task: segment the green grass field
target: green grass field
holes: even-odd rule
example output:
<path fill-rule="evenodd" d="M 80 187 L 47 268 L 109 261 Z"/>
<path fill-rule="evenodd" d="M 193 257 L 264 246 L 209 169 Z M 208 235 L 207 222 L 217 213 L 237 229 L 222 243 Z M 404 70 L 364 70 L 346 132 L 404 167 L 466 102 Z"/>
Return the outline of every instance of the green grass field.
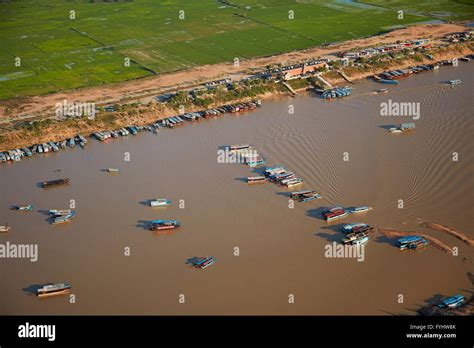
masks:
<path fill-rule="evenodd" d="M 424 10 L 431 1 L 420 1 L 408 6 L 418 8 L 418 14 L 406 14 L 403 20 L 397 19 L 398 2 L 402 7 L 410 1 L 393 1 L 383 7 L 355 3 L 345 0 L 230 0 L 226 2 L 214 0 L 138 0 L 114 3 L 55 0 L 0 2 L 0 99 L 42 94 L 82 87 L 123 81 L 199 65 L 231 61 L 236 57 L 242 59 L 279 53 L 339 41 L 376 34 L 396 25 L 403 25 L 432 20 L 433 16 Z M 471 17 L 472 7 L 467 0 L 457 2 L 456 16 Z M 129 67 L 124 66 L 124 58 L 129 58 L 131 63 Z M 15 57 L 21 58 L 21 66 L 15 66 Z M 75 11 L 75 19 L 69 19 L 71 9 Z M 184 11 L 184 20 L 178 17 L 180 10 Z M 289 11 L 294 11 L 294 19 L 289 19 Z M 445 6 L 449 1 L 437 0 Z M 363 1 L 378 4 L 377 0 Z"/>

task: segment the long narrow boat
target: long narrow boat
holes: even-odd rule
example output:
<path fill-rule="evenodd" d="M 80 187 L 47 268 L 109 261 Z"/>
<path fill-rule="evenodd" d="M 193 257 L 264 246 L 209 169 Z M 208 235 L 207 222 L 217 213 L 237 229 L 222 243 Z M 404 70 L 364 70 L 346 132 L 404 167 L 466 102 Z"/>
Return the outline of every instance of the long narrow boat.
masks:
<path fill-rule="evenodd" d="M 454 296 L 443 299 L 441 303 L 439 304 L 438 305 L 439 308 L 455 308 L 459 307 L 463 304 L 464 300 L 464 296 L 459 294 Z"/>
<path fill-rule="evenodd" d="M 266 177 L 264 176 L 257 176 L 253 177 L 247 177 L 247 183 L 250 184 L 265 183 L 266 181 Z"/>
<path fill-rule="evenodd" d="M 165 199 L 154 199 L 149 201 L 149 205 L 152 207 L 166 206 L 171 204 L 172 203 L 171 200 Z"/>
<path fill-rule="evenodd" d="M 361 244 L 365 242 L 369 239 L 370 232 L 366 231 L 367 232 L 353 232 L 346 235 L 342 240 L 343 244 L 349 244 L 354 245 Z"/>
<path fill-rule="evenodd" d="M 72 210 L 70 209 L 59 210 L 57 209 L 52 209 L 48 211 L 48 214 L 54 216 L 64 216 L 68 215 L 72 213 Z"/>
<path fill-rule="evenodd" d="M 360 207 L 356 207 L 349 210 L 350 213 L 354 213 L 365 212 L 370 210 L 373 208 L 366 206 L 362 206 Z"/>
<path fill-rule="evenodd" d="M 149 225 L 149 229 L 153 231 L 155 230 L 159 230 L 174 229 L 180 227 L 180 222 L 176 220 L 152 220 Z"/>
<path fill-rule="evenodd" d="M 26 205 L 18 205 L 12 206 L 12 210 L 23 211 L 31 211 L 33 208 L 34 207 L 30 204 Z"/>
<path fill-rule="evenodd" d="M 67 283 L 62 283 L 58 284 L 53 284 L 45 285 L 37 290 L 37 296 L 41 298 L 69 294 L 71 291 L 71 285 Z"/>
<path fill-rule="evenodd" d="M 115 168 L 106 168 L 105 171 L 109 173 L 119 173 L 120 171 L 119 169 Z"/>
<path fill-rule="evenodd" d="M 206 257 L 201 258 L 193 263 L 193 267 L 200 269 L 204 269 L 211 265 L 215 263 L 216 259 L 214 257 L 210 256 Z"/>
<path fill-rule="evenodd" d="M 41 187 L 43 188 L 47 188 L 61 185 L 68 184 L 69 182 L 69 178 L 65 178 L 61 179 L 53 180 L 49 181 L 45 181 L 41 183 Z"/>
<path fill-rule="evenodd" d="M 228 147 L 229 151 L 237 151 L 246 150 L 251 148 L 251 145 L 249 144 L 240 144 L 238 145 L 229 145 Z"/>

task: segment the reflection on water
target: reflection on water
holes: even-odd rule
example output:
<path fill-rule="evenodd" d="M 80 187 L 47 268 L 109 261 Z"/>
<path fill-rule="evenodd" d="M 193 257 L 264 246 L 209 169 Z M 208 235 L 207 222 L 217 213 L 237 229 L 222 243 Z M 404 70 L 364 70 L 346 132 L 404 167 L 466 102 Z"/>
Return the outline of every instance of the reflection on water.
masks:
<path fill-rule="evenodd" d="M 474 65 L 462 62 L 458 68 L 443 68 L 403 80 L 398 86 L 388 86 L 389 94 L 371 95 L 380 85 L 367 81 L 356 84 L 353 97 L 328 103 L 312 96 L 267 101 L 259 111 L 203 121 L 172 130 L 164 129 L 157 134 L 148 133 L 114 140 L 106 144 L 90 141 L 85 150 L 79 148 L 29 159 L 13 165 L 1 166 L 0 224 L 7 220 L 12 228 L 10 233 L 0 235 L 1 243 L 39 243 L 39 261 L 3 259 L 0 264 L 0 313 L 15 314 L 410 314 L 435 294 L 449 295 L 472 287 L 465 273 L 472 270 L 473 250 L 456 239 L 437 232 L 423 230 L 461 250 L 458 258 L 430 247 L 419 253 L 399 252 L 391 239 L 376 235 L 366 244 L 364 261 L 323 257 L 326 244 L 341 240 L 340 227 L 345 223 L 359 221 L 405 231 L 418 231 L 420 221 L 435 221 L 472 234 L 473 197 L 472 94 Z M 250 186 L 240 179 L 262 171 L 237 164 L 216 163 L 219 145 L 252 143 L 271 165 L 283 164 L 305 180 L 302 189 L 314 189 L 324 197 L 289 209 L 288 190 L 270 183 Z M 405 117 L 381 117 L 380 103 L 389 100 L 404 102 L 420 101 L 421 115 L 412 134 L 389 134 L 383 126 L 413 121 Z M 78 300 L 71 305 L 64 296 L 41 301 L 21 290 L 37 284 L 64 281 L 71 283 Z M 322 209 L 336 204 L 346 206 L 370 205 L 372 211 L 327 224 L 321 217 Z M 39 211 L 68 208 L 73 201 L 78 215 L 68 225 L 51 226 Z M 152 233 L 140 224 L 153 219 L 175 219 L 181 221 L 181 228 L 165 233 Z M 185 265 L 190 258 L 208 255 L 216 257 L 216 263 L 202 271 Z M 45 190 L 36 187 L 37 182 L 53 179 L 59 176 L 72 178 L 68 186 Z M 155 210 L 141 203 L 152 198 L 168 198 L 174 204 Z M 23 214 L 7 209 L 11 204 L 34 204 L 35 211 Z M 439 82 L 460 77 L 465 83 L 452 88 Z M 101 168 L 120 168 L 120 175 L 107 175 Z M 288 304 L 288 294 L 295 294 L 295 304 Z M 178 303 L 179 294 L 185 294 L 186 304 Z M 294 105 L 295 114 L 288 114 L 289 104 Z M 398 303 L 398 294 L 404 294 L 404 304 Z M 459 154 L 459 162 L 452 161 L 454 151 Z M 130 162 L 124 161 L 126 153 L 130 153 Z"/>

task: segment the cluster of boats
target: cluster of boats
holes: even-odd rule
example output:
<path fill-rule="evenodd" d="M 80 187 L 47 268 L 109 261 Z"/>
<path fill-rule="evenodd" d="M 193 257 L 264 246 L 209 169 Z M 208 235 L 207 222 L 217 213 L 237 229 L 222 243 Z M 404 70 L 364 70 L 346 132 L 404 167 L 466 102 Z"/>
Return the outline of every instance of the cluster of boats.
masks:
<path fill-rule="evenodd" d="M 353 213 L 357 213 L 366 212 L 372 209 L 371 207 L 367 206 L 363 206 L 351 208 L 344 208 L 340 206 L 336 206 L 322 211 L 323 218 L 329 222 L 338 219 L 345 217 L 349 214 Z"/>
<path fill-rule="evenodd" d="M 267 167 L 264 172 L 265 176 L 268 180 L 289 188 L 303 184 L 303 179 L 299 177 L 293 172 L 282 166 Z"/>
<path fill-rule="evenodd" d="M 398 246 L 400 250 L 416 250 L 424 247 L 428 245 L 429 241 L 424 238 L 420 236 L 408 236 L 400 238 L 397 241 L 397 246 Z"/>
<path fill-rule="evenodd" d="M 215 258 L 211 256 L 206 256 L 208 257 L 202 257 L 192 262 L 192 266 L 199 269 L 204 269 L 213 264 L 216 260 Z"/>
<path fill-rule="evenodd" d="M 74 147 L 78 143 L 83 148 L 87 142 L 86 138 L 79 134 L 75 137 L 70 138 L 62 141 L 56 142 L 52 142 L 52 141 L 40 144 L 36 144 L 30 147 L 26 147 L 7 151 L 3 152 L 0 152 L 0 162 L 16 161 L 20 161 L 24 158 L 33 156 L 35 154 L 39 154 L 51 152 L 57 152 L 61 149 L 68 147 Z"/>
<path fill-rule="evenodd" d="M 370 235 L 374 228 L 366 223 L 351 223 L 343 226 L 342 231 L 345 235 L 342 240 L 343 244 L 350 245 L 358 245 L 366 243 L 370 239 Z"/>
<path fill-rule="evenodd" d="M 339 87 L 323 91 L 321 94 L 321 98 L 324 99 L 330 99 L 343 97 L 351 95 L 352 91 L 352 88 L 348 86 L 343 86 L 345 87 Z"/>
<path fill-rule="evenodd" d="M 427 71 L 435 69 L 435 70 L 439 68 L 439 65 L 435 64 L 430 64 L 426 65 L 420 65 L 412 67 L 405 69 L 392 70 L 383 72 L 377 75 L 372 76 L 376 81 L 381 83 L 396 84 L 398 83 L 398 79 L 404 78 L 410 76 L 410 75 L 419 73 L 423 71 Z"/>
<path fill-rule="evenodd" d="M 317 199 L 322 198 L 321 194 L 320 194 L 313 190 L 304 190 L 302 191 L 297 191 L 291 192 L 290 196 L 293 200 L 297 200 L 302 203 L 308 202 Z"/>
<path fill-rule="evenodd" d="M 156 121 L 150 125 L 140 126 L 133 125 L 114 130 L 96 132 L 91 135 L 100 141 L 105 141 L 111 138 L 117 138 L 121 136 L 135 135 L 143 131 L 157 131 L 161 127 L 165 127 L 172 128 L 176 126 L 184 124 L 184 120 L 193 121 L 204 118 L 220 115 L 226 113 L 236 113 L 251 110 L 261 106 L 261 101 L 258 100 L 249 102 L 230 104 L 217 108 L 209 109 L 170 117 Z M 75 147 L 77 143 L 83 148 L 88 140 L 83 136 L 79 134 L 77 136 L 58 142 L 48 142 L 27 147 L 0 152 L 0 162 L 19 161 L 26 157 L 30 157 L 38 153 L 56 152 L 67 147 Z M 111 109 L 104 108 L 108 111 L 115 111 Z"/>
<path fill-rule="evenodd" d="M 48 211 L 48 215 L 50 216 L 50 220 L 52 224 L 60 224 L 69 222 L 76 214 L 76 212 L 69 209 L 63 210 L 62 210 L 53 209 Z"/>
<path fill-rule="evenodd" d="M 394 127 L 391 127 L 388 131 L 392 133 L 402 133 L 408 131 L 413 131 L 415 128 L 415 124 L 413 123 L 403 123 L 398 126 Z"/>
<path fill-rule="evenodd" d="M 180 222 L 176 220 L 151 220 L 148 227 L 151 231 L 152 231 L 175 229 L 179 227 L 180 227 Z"/>

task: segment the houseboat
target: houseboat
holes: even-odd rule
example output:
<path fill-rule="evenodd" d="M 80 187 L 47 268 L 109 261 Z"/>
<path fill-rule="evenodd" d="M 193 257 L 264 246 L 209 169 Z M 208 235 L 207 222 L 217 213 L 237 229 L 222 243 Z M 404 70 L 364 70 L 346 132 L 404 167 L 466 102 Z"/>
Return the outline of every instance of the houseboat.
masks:
<path fill-rule="evenodd" d="M 252 177 L 247 177 L 247 183 L 250 184 L 265 183 L 266 181 L 266 177 L 264 176 L 256 176 Z"/>
<path fill-rule="evenodd" d="M 398 246 L 400 250 L 416 250 L 426 246 L 429 244 L 429 241 L 424 238 L 420 236 L 408 236 L 400 238 L 397 241 L 397 246 Z"/>
<path fill-rule="evenodd" d="M 172 203 L 171 200 L 165 199 L 154 199 L 149 201 L 149 205 L 152 207 L 166 206 L 171 204 Z"/>
<path fill-rule="evenodd" d="M 174 229 L 180 227 L 180 222 L 176 220 L 152 220 L 149 225 L 149 229 L 153 231 L 157 230 L 161 230 Z"/>
<path fill-rule="evenodd" d="M 58 283 L 60 284 L 55 284 L 45 285 L 38 289 L 37 290 L 37 296 L 41 298 L 55 296 L 69 294 L 71 290 L 71 285 L 67 283 Z"/>
<path fill-rule="evenodd" d="M 323 217 L 328 221 L 332 221 L 337 219 L 342 218 L 348 215 L 348 212 L 343 208 L 339 206 L 338 206 L 331 208 L 322 212 Z"/>
<path fill-rule="evenodd" d="M 344 225 L 342 229 L 342 232 L 346 234 L 357 232 L 363 232 L 374 229 L 371 226 L 365 223 L 353 223 L 345 225 Z"/>
<path fill-rule="evenodd" d="M 46 188 L 63 185 L 69 183 L 69 178 L 62 178 L 64 179 L 59 179 L 55 180 L 47 181 L 42 182 L 41 185 L 42 188 Z"/>

